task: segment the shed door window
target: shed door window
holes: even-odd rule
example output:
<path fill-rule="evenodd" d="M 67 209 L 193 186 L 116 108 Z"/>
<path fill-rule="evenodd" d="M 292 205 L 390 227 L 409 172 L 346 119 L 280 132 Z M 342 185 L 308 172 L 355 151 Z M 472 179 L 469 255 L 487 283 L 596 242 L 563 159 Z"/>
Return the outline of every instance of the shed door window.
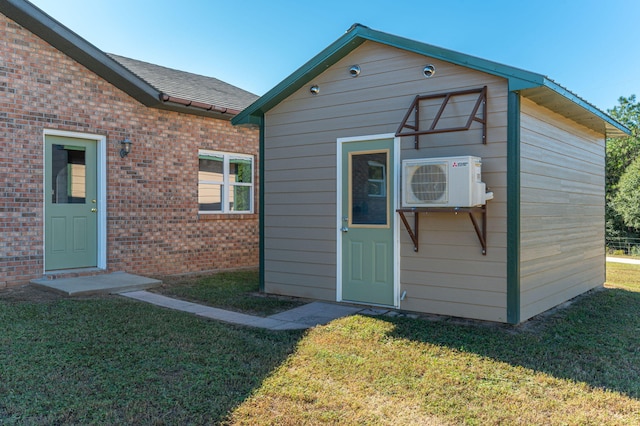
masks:
<path fill-rule="evenodd" d="M 387 201 L 388 183 L 386 174 L 388 158 L 388 152 L 353 152 L 349 154 L 349 200 L 351 212 L 351 226 L 366 225 L 387 225 L 389 218 L 389 206 Z"/>

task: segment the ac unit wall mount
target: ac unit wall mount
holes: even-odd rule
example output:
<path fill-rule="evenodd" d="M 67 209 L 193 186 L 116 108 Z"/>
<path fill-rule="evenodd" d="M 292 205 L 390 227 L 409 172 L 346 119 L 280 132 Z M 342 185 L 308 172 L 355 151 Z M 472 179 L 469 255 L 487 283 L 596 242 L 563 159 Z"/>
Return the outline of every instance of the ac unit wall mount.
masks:
<path fill-rule="evenodd" d="M 483 205 L 493 198 L 493 192 L 486 192 L 486 185 L 481 180 L 481 158 L 472 156 L 459 156 L 455 157 L 445 157 L 402 160 L 402 206 L 406 208 L 433 207 L 474 207 Z"/>

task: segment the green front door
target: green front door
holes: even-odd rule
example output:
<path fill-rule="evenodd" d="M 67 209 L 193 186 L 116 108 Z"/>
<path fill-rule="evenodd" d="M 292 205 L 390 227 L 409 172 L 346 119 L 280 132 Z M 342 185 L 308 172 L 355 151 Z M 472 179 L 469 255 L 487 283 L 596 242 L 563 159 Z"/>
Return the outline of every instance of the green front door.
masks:
<path fill-rule="evenodd" d="M 47 135 L 45 139 L 45 270 L 93 267 L 97 266 L 97 150 L 97 141 L 57 136 Z"/>
<path fill-rule="evenodd" d="M 358 142 L 346 142 L 342 144 L 342 229 L 342 300 L 363 303 L 394 306 L 394 214 L 393 210 L 394 190 L 393 175 L 394 177 L 393 139 Z"/>

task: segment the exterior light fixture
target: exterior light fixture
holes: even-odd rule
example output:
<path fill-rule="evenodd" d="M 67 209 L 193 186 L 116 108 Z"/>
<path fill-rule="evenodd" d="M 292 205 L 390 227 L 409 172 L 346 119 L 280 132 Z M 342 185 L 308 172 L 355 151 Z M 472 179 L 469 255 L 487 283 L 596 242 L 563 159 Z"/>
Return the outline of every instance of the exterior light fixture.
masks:
<path fill-rule="evenodd" d="M 423 70 L 423 73 L 426 78 L 430 78 L 431 77 L 435 74 L 436 70 L 435 66 L 431 64 L 429 64 L 425 66 Z"/>
<path fill-rule="evenodd" d="M 349 72 L 352 77 L 356 77 L 360 74 L 361 70 L 360 66 L 358 65 L 354 65 L 350 67 Z"/>
<path fill-rule="evenodd" d="M 131 150 L 131 148 L 132 142 L 127 138 L 123 139 L 120 143 L 122 147 L 120 150 L 120 154 L 121 158 L 123 158 L 129 154 Z"/>
<path fill-rule="evenodd" d="M 310 88 L 310 90 L 311 94 L 316 95 L 319 93 L 320 89 L 318 85 L 312 85 Z"/>

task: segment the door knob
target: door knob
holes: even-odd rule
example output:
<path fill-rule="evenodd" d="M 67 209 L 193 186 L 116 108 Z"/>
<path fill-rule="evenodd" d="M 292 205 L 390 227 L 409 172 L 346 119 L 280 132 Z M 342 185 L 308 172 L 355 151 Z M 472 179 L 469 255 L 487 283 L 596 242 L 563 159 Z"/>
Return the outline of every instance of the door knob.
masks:
<path fill-rule="evenodd" d="M 344 232 L 344 233 L 348 232 L 349 228 L 348 230 L 348 227 L 344 226 L 340 228 L 340 231 Z"/>
<path fill-rule="evenodd" d="M 94 213 L 98 211 L 97 210 L 96 208 L 92 208 L 91 211 L 92 212 Z"/>

